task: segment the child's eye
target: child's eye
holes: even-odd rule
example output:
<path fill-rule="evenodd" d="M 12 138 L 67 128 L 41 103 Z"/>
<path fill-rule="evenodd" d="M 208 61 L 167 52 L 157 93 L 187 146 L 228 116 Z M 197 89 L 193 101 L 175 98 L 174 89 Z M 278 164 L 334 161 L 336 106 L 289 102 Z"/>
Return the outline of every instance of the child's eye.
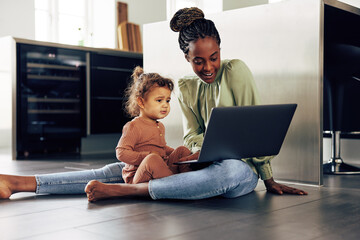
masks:
<path fill-rule="evenodd" d="M 171 102 L 169 101 L 171 100 L 166 100 L 167 103 Z"/>
<path fill-rule="evenodd" d="M 159 99 L 155 101 L 160 102 L 163 100 Z"/>

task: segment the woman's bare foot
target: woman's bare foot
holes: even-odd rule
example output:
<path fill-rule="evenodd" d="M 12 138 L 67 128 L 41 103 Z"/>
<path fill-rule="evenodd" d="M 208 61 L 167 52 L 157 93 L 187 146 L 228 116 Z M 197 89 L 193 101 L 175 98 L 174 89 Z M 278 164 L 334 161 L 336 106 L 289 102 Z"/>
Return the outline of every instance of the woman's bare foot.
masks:
<path fill-rule="evenodd" d="M 115 197 L 130 196 L 149 196 L 148 189 L 148 183 L 132 184 L 122 184 L 124 183 L 112 184 L 104 183 L 94 180 L 93 180 L 89 182 L 85 188 L 85 191 L 90 202 L 94 202 L 98 200 L 103 199 Z"/>
<path fill-rule="evenodd" d="M 12 194 L 13 193 L 10 187 L 11 184 L 8 181 L 6 177 L 3 176 L 5 175 L 0 175 L 0 199 L 6 199 L 10 198 L 10 197 Z"/>
<path fill-rule="evenodd" d="M 6 175 L 0 174 L 0 199 L 8 199 L 13 193 L 22 192 L 35 192 L 36 190 L 36 180 L 34 176 L 26 176 Z"/>

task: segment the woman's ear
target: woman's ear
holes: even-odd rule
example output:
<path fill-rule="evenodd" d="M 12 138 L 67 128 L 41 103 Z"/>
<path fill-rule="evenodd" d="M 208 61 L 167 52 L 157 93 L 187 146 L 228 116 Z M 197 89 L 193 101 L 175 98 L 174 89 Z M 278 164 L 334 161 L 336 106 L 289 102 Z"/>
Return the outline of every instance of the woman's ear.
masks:
<path fill-rule="evenodd" d="M 144 107 L 144 103 L 143 98 L 139 97 L 137 99 L 137 103 L 140 108 L 143 109 Z"/>
<path fill-rule="evenodd" d="M 189 62 L 190 62 L 188 54 L 184 54 L 185 59 Z"/>

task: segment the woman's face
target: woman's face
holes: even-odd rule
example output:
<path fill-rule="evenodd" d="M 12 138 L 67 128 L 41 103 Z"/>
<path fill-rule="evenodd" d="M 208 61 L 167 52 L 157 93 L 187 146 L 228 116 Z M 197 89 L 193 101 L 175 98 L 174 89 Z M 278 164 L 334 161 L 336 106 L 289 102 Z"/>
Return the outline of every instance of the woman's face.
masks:
<path fill-rule="evenodd" d="M 185 57 L 192 67 L 196 75 L 206 83 L 210 83 L 214 82 L 217 73 L 220 67 L 220 49 L 215 39 L 211 37 L 207 37 L 205 38 L 200 38 L 196 41 L 190 42 L 188 54 L 185 54 Z"/>

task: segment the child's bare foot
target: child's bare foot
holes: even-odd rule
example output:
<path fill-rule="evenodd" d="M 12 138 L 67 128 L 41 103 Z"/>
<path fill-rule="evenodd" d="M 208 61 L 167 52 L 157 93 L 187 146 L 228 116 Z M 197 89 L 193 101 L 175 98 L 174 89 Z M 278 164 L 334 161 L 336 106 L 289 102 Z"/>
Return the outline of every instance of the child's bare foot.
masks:
<path fill-rule="evenodd" d="M 149 196 L 148 189 L 148 183 L 136 184 L 125 184 L 121 183 L 115 184 L 102 183 L 98 181 L 94 180 L 93 180 L 89 182 L 85 188 L 85 191 L 90 202 L 94 202 L 98 200 L 115 197 L 128 196 Z"/>
<path fill-rule="evenodd" d="M 95 180 L 92 180 L 86 185 L 85 190 L 86 193 L 88 198 L 88 201 L 93 202 L 102 199 L 104 199 L 112 197 L 109 184 L 105 184 Z"/>
<path fill-rule="evenodd" d="M 8 180 L 8 176 L 6 175 L 0 175 L 0 199 L 8 199 L 12 195 L 13 191 L 12 191 L 10 186 L 11 186 L 10 182 Z"/>

